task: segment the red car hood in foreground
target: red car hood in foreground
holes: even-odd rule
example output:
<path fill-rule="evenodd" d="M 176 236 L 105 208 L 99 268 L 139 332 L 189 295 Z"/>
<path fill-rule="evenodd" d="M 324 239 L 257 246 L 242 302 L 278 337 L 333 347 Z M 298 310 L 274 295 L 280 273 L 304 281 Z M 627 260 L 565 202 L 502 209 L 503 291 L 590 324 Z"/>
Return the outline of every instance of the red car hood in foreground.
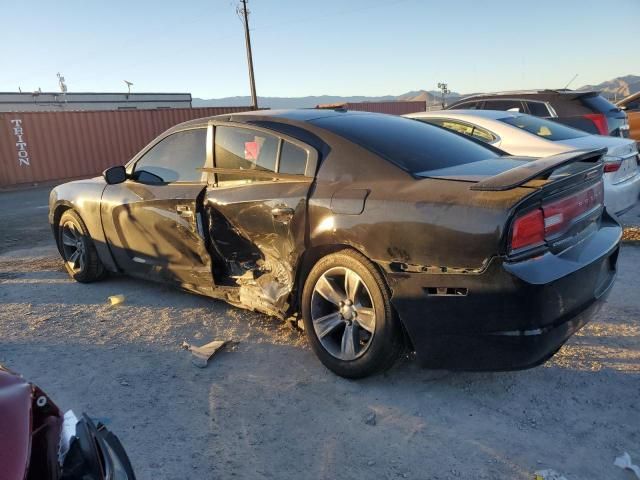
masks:
<path fill-rule="evenodd" d="M 38 388 L 17 375 L 0 366 L 0 436 L 0 471 L 5 479 L 24 479 L 29 471 L 29 478 L 54 479 L 58 477 L 57 452 L 63 418 L 57 406 Z"/>

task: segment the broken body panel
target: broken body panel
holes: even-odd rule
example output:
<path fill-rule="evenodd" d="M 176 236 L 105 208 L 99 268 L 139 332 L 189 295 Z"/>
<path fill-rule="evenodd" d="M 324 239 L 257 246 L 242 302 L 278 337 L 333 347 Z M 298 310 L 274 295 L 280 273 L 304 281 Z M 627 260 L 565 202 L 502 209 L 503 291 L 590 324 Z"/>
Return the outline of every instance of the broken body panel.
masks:
<path fill-rule="evenodd" d="M 202 119 L 172 128 L 134 158 L 127 166 L 129 176 L 136 161 L 158 141 L 176 131 L 195 128 L 207 128 L 207 153 L 202 182 L 191 185 L 147 185 L 131 180 L 108 186 L 100 179 L 76 182 L 55 188 L 51 197 L 50 221 L 55 229 L 59 208 L 73 205 L 84 219 L 105 267 L 149 278 L 163 278 L 187 289 L 285 319 L 299 310 L 298 298 L 308 270 L 321 255 L 342 248 L 354 248 L 371 260 L 382 270 L 392 292 L 392 302 L 420 359 L 427 365 L 466 368 L 519 368 L 536 363 L 549 352 L 536 350 L 515 361 L 500 358 L 499 347 L 486 358 L 470 357 L 456 362 L 446 353 L 451 335 L 486 334 L 492 342 L 495 332 L 536 330 L 542 325 L 565 324 L 605 294 L 613 282 L 620 226 L 606 215 L 591 221 L 589 242 L 564 243 L 565 258 L 580 257 L 580 262 L 562 262 L 556 251 L 545 261 L 510 257 L 507 239 L 515 212 L 534 207 L 546 199 L 600 180 L 602 168 L 593 164 L 600 154 L 588 151 L 565 179 L 549 178 L 548 171 L 515 179 L 512 169 L 530 162 L 520 159 L 497 159 L 486 172 L 475 172 L 474 178 L 453 177 L 432 172 L 414 174 L 403 170 L 370 149 L 314 124 L 314 119 L 334 115 L 355 115 L 336 112 L 295 111 L 291 112 L 259 112 Z M 304 176 L 270 174 L 247 185 L 220 185 L 217 176 L 226 169 L 216 168 L 213 144 L 216 127 L 233 125 L 264 131 L 301 146 L 310 156 Z M 552 282 L 568 280 L 587 281 L 586 295 Z M 555 334 L 550 349 L 557 349 L 579 325 L 562 335 Z M 512 183 L 476 189 L 501 174 Z M 535 320 L 529 297 L 541 302 L 536 312 L 545 317 Z M 544 262 L 547 278 L 530 278 Z M 432 345 L 439 334 L 444 341 L 436 351 Z M 570 158 L 554 165 L 560 169 L 571 162 Z M 548 301 L 559 309 L 543 306 Z"/>

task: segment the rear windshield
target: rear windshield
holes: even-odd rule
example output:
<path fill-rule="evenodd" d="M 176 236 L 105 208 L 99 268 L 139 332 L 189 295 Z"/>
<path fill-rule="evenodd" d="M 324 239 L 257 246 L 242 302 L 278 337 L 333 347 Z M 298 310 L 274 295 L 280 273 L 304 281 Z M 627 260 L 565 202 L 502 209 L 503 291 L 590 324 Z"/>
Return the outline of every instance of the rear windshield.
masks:
<path fill-rule="evenodd" d="M 403 169 L 411 173 L 444 168 L 498 157 L 492 150 L 456 134 L 436 126 L 397 116 L 374 114 L 337 115 L 315 119 L 311 123 L 343 137 L 379 155 Z"/>
<path fill-rule="evenodd" d="M 620 109 L 600 95 L 594 95 L 596 96 L 585 97 L 581 99 L 583 103 L 597 112 L 603 113 L 616 112 L 620 110 Z"/>
<path fill-rule="evenodd" d="M 560 124 L 556 122 L 528 115 L 522 115 L 520 116 L 512 116 L 499 119 L 501 121 L 526 131 L 542 138 L 553 141 L 558 141 L 572 139 L 587 136 L 588 134 L 582 131 Z"/>

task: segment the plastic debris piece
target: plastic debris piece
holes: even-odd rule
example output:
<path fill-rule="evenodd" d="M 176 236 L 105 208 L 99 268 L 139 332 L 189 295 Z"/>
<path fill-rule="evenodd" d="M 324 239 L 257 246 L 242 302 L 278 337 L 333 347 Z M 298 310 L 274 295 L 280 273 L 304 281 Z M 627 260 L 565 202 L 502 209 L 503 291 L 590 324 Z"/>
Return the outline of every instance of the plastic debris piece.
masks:
<path fill-rule="evenodd" d="M 618 467 L 632 471 L 639 480 L 640 478 L 640 466 L 633 464 L 630 456 L 626 451 L 614 460 L 614 465 Z"/>
<path fill-rule="evenodd" d="M 60 436 L 58 451 L 58 461 L 59 465 L 62 465 L 69 450 L 70 442 L 71 438 L 76 434 L 76 426 L 79 421 L 72 410 L 68 410 L 64 415 L 62 429 Z"/>
<path fill-rule="evenodd" d="M 363 419 L 364 423 L 368 425 L 375 426 L 377 422 L 376 416 L 376 412 L 370 412 L 365 415 Z"/>
<path fill-rule="evenodd" d="M 204 345 L 200 347 L 190 345 L 189 350 L 192 354 L 192 363 L 196 366 L 200 368 L 205 368 L 212 357 L 217 352 L 224 346 L 228 343 L 228 341 L 216 340 Z"/>
<path fill-rule="evenodd" d="M 534 480 L 569 480 L 565 476 L 552 469 L 546 469 L 544 470 L 540 470 L 535 472 Z"/>
<path fill-rule="evenodd" d="M 124 303 L 125 299 L 125 296 L 121 294 L 110 296 L 108 298 L 111 306 L 115 306 Z"/>

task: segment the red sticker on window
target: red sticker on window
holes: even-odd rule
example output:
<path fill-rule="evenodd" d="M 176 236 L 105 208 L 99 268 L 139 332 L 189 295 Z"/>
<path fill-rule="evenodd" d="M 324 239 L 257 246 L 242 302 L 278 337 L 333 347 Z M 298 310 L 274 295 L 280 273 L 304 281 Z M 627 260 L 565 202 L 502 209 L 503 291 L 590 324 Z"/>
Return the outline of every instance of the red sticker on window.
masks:
<path fill-rule="evenodd" d="M 259 155 L 260 147 L 257 141 L 253 141 L 251 142 L 245 142 L 244 148 L 244 152 L 245 160 L 257 161 Z"/>

